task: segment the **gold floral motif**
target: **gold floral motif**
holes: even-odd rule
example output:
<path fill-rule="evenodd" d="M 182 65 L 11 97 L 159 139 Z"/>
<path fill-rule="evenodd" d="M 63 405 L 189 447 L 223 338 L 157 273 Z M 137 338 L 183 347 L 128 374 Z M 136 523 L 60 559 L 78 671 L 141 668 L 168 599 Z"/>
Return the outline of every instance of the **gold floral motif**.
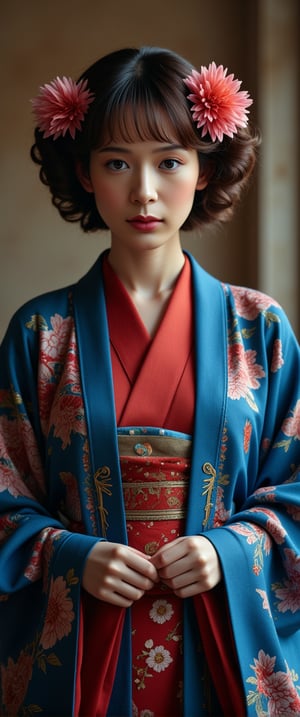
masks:
<path fill-rule="evenodd" d="M 202 493 L 203 496 L 207 495 L 206 496 L 205 513 L 205 517 L 203 521 L 203 527 L 206 527 L 208 523 L 213 505 L 212 500 L 212 495 L 214 488 L 216 477 L 216 471 L 210 462 L 205 462 L 202 467 L 203 472 L 209 477 L 204 479 L 204 489 Z"/>
<path fill-rule="evenodd" d="M 96 472 L 94 476 L 94 480 L 95 484 L 98 502 L 97 508 L 99 512 L 100 518 L 103 537 L 107 537 L 106 536 L 107 529 L 109 524 L 107 519 L 108 511 L 104 506 L 103 497 L 103 493 L 109 496 L 113 495 L 110 489 L 112 486 L 111 482 L 109 482 L 111 472 L 108 466 L 101 466 Z"/>

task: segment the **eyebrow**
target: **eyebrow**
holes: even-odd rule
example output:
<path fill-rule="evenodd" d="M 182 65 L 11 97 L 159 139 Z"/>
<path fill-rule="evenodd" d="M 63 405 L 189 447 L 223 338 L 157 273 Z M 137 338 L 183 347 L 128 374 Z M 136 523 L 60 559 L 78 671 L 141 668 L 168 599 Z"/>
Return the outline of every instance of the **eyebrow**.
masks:
<path fill-rule="evenodd" d="M 101 148 L 97 151 L 100 153 L 119 152 L 127 154 L 131 154 L 133 151 L 123 146 L 118 146 L 112 145 L 105 147 Z M 178 149 L 182 150 L 186 149 L 182 145 L 173 143 L 175 144 L 166 144 L 153 150 L 153 154 L 167 151 L 178 150 Z"/>

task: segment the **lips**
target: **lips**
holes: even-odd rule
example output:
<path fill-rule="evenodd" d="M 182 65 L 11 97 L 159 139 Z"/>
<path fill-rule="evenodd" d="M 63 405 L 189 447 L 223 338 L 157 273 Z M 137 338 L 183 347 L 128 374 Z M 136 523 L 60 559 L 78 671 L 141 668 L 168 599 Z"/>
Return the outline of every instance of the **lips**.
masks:
<path fill-rule="evenodd" d="M 143 232 L 147 232 L 154 231 L 158 227 L 162 220 L 158 218 L 151 215 L 138 215 L 129 219 L 128 222 L 132 227 L 139 231 Z"/>
<path fill-rule="evenodd" d="M 160 222 L 161 220 L 156 217 L 149 215 L 137 215 L 128 220 L 130 222 L 138 222 L 147 223 L 156 222 Z"/>

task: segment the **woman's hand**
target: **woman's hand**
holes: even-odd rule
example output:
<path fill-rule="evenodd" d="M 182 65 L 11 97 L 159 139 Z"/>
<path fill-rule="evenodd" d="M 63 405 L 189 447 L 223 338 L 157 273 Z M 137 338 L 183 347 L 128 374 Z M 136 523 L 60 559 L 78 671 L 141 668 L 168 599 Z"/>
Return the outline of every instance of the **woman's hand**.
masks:
<path fill-rule="evenodd" d="M 120 544 L 103 541 L 99 541 L 92 549 L 86 559 L 82 581 L 82 585 L 85 590 L 96 598 L 121 607 L 128 607 L 141 598 L 145 592 L 153 587 L 154 583 L 158 581 L 158 575 L 155 565 L 151 563 L 150 559 L 136 549 Z"/>
<path fill-rule="evenodd" d="M 187 598 L 209 590 L 216 586 L 221 580 L 222 574 L 218 555 L 212 543 L 206 538 L 202 536 L 189 536 L 178 538 L 162 547 L 152 556 L 151 561 L 157 570 L 160 579 L 180 598 Z"/>

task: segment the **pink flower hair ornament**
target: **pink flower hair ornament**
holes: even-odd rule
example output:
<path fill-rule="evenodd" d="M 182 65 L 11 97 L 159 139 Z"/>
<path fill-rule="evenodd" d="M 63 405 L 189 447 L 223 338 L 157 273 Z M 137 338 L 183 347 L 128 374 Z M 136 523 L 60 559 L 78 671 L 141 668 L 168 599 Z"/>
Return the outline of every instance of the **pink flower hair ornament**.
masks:
<path fill-rule="evenodd" d="M 191 110 L 193 118 L 197 124 L 197 128 L 202 128 L 201 136 L 205 137 L 208 133 L 213 141 L 219 140 L 221 143 L 224 135 L 232 138 L 239 128 L 246 127 L 248 120 L 248 108 L 253 102 L 247 91 L 240 91 L 241 81 L 235 79 L 233 74 L 227 75 L 227 70 L 222 65 L 218 66 L 213 62 L 207 67 L 201 66 L 201 72 L 193 70 L 191 75 L 183 80 L 192 93 L 187 96 L 192 103 Z"/>
<path fill-rule="evenodd" d="M 81 80 L 76 83 L 70 78 L 64 77 L 60 78 L 58 77 L 47 84 L 40 87 L 40 95 L 31 101 L 38 128 L 43 133 L 44 139 L 53 136 L 54 141 L 69 132 L 73 140 L 77 129 L 81 131 L 81 125 L 88 110 L 90 103 L 94 100 L 94 96 L 87 88 L 87 80 Z"/>

